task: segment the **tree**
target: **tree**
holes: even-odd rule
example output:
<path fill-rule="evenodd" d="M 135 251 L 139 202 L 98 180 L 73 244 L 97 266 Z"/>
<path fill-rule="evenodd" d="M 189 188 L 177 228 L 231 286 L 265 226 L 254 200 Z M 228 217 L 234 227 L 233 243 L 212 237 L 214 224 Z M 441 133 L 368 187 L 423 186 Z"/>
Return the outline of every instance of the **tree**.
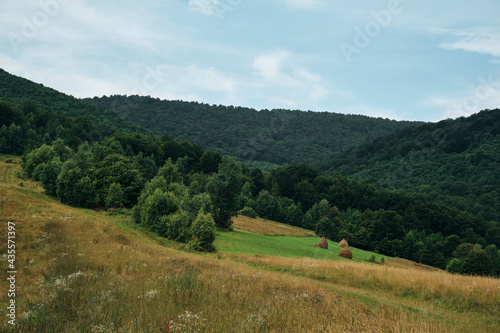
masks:
<path fill-rule="evenodd" d="M 160 168 L 157 175 L 162 177 L 166 180 L 167 184 L 173 183 L 178 182 L 176 183 L 181 183 L 183 180 L 182 174 L 180 172 L 176 164 L 174 164 L 171 158 L 170 158 L 166 161 L 164 166 Z"/>
<path fill-rule="evenodd" d="M 88 176 L 84 176 L 77 182 L 73 189 L 74 205 L 82 207 L 88 207 L 92 206 L 95 202 L 96 194 L 95 184 Z"/>
<path fill-rule="evenodd" d="M 455 235 L 449 235 L 445 240 L 443 246 L 443 251 L 445 256 L 447 257 L 451 257 L 453 253 L 456 249 L 462 242 L 459 236 Z"/>
<path fill-rule="evenodd" d="M 478 250 L 474 249 L 469 252 L 464 262 L 464 273 L 468 274 L 477 275 L 491 275 L 494 269 L 492 260 L 484 250 Z"/>
<path fill-rule="evenodd" d="M 125 199 L 124 197 L 124 193 L 119 183 L 115 182 L 111 184 L 109 188 L 108 195 L 105 200 L 105 203 L 108 208 L 118 208 L 123 206 L 123 203 Z"/>
<path fill-rule="evenodd" d="M 240 178 L 241 174 L 239 165 L 231 158 L 226 158 L 225 156 L 220 164 L 218 173 L 213 176 L 208 186 L 210 195 L 214 206 L 214 220 L 217 225 L 224 228 L 228 228 L 232 225 L 231 217 L 237 215 L 239 203 L 239 196 L 241 189 L 241 185 Z"/>
<path fill-rule="evenodd" d="M 157 188 L 152 194 L 146 198 L 143 205 L 140 210 L 140 214 L 141 222 L 147 227 L 153 231 L 157 232 L 160 234 L 165 234 L 166 228 L 162 219 L 163 216 L 175 213 L 179 207 L 179 202 L 175 195 L 171 192 L 164 192 Z"/>
<path fill-rule="evenodd" d="M 463 259 L 453 258 L 446 267 L 446 271 L 450 272 L 448 273 L 458 274 L 462 274 L 465 272 L 464 265 L 464 261 Z"/>
<path fill-rule="evenodd" d="M 218 167 L 222 160 L 222 157 L 218 153 L 211 151 L 205 151 L 201 156 L 199 164 L 199 170 L 206 174 L 210 174 L 214 173 L 218 171 Z"/>
<path fill-rule="evenodd" d="M 62 167 L 62 164 L 59 157 L 54 157 L 49 163 L 45 163 L 41 175 L 40 179 L 45 190 L 47 194 L 52 195 L 57 195 L 57 179 Z"/>
<path fill-rule="evenodd" d="M 216 230 L 215 223 L 211 215 L 200 210 L 200 212 L 192 224 L 191 229 L 192 239 L 189 244 L 194 250 L 201 251 L 210 252 L 215 251 L 214 243 L 216 235 Z"/>
<path fill-rule="evenodd" d="M 468 243 L 464 243 L 460 245 L 456 248 L 456 249 L 452 254 L 454 258 L 465 259 L 468 255 L 474 248 L 473 244 Z"/>

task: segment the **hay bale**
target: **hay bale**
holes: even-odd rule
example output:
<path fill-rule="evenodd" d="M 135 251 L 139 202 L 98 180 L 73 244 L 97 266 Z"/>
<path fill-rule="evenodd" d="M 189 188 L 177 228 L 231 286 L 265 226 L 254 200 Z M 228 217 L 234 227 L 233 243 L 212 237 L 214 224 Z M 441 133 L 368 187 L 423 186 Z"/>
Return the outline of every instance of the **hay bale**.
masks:
<path fill-rule="evenodd" d="M 318 245 L 319 248 L 328 249 L 328 243 L 326 238 L 324 237 L 322 237 Z"/>
<path fill-rule="evenodd" d="M 344 247 L 348 247 L 349 246 L 346 240 L 344 239 L 342 239 L 342 240 L 339 244 L 338 246 L 344 248 Z"/>
<path fill-rule="evenodd" d="M 348 259 L 352 259 L 353 257 L 352 251 L 350 250 L 348 246 L 341 249 L 338 254 L 340 256 Z"/>

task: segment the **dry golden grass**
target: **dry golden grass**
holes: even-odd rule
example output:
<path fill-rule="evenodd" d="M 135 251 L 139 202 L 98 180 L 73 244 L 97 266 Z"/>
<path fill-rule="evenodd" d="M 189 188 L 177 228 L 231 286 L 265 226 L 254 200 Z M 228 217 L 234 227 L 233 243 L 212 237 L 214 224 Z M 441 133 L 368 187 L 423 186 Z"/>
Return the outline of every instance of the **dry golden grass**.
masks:
<path fill-rule="evenodd" d="M 276 222 L 268 221 L 259 219 L 259 220 L 241 215 L 233 218 L 233 225 L 235 228 L 258 234 L 265 235 L 273 236 L 278 235 L 286 235 L 298 237 L 316 237 L 314 232 L 284 224 Z"/>
<path fill-rule="evenodd" d="M 17 326 L 11 331 L 20 332 L 308 332 L 491 332 L 498 326 L 498 312 L 478 311 L 453 307 L 453 302 L 435 302 L 419 298 L 430 287 L 445 300 L 455 297 L 483 304 L 498 305 L 498 280 L 455 276 L 444 273 L 324 260 L 267 257 L 200 255 L 161 245 L 157 240 L 144 234 L 125 218 L 64 206 L 28 187 L 17 187 L 18 179 L 8 176 L 8 183 L 0 183 L 0 234 L 5 239 L 7 221 L 16 222 L 17 258 Z M 6 305 L 5 283 L 1 283 L 1 303 Z M 8 325 L 5 317 L 0 326 L 4 331 Z M 0 175 L 8 168 L 0 162 Z M 416 295 L 400 296 L 413 289 Z M 5 249 L 2 241 L 2 254 Z"/>

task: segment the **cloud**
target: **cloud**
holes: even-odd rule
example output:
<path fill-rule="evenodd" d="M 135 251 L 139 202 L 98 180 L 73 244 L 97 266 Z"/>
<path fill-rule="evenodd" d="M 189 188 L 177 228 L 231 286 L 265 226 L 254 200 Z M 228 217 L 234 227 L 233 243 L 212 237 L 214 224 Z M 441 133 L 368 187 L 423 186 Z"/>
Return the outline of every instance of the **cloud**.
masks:
<path fill-rule="evenodd" d="M 431 107 L 441 109 L 433 120 L 437 120 L 449 118 L 466 117 L 485 109 L 492 109 L 497 108 L 500 104 L 500 72 L 498 73 L 490 73 L 488 76 L 480 77 L 475 84 L 471 84 L 466 88 L 461 91 L 457 91 L 453 95 L 443 96 L 432 96 L 426 99 L 420 104 L 425 107 Z"/>
<path fill-rule="evenodd" d="M 341 108 L 340 112 L 347 114 L 363 115 L 376 118 L 380 118 L 398 120 L 402 120 L 401 115 L 398 115 L 394 110 L 369 106 L 364 104 L 359 104 L 355 105 L 351 105 L 346 107 Z"/>
<path fill-rule="evenodd" d="M 217 14 L 217 6 L 220 2 L 217 0 L 189 0 L 189 4 L 188 5 L 191 10 L 199 11 L 200 12 L 206 15 L 212 16 Z"/>
<path fill-rule="evenodd" d="M 308 108 L 315 107 L 318 101 L 330 94 L 329 86 L 321 76 L 315 74 L 298 64 L 299 62 L 296 56 L 287 51 L 276 51 L 262 54 L 255 57 L 252 66 L 254 79 L 252 85 L 258 89 L 269 92 L 268 100 L 277 107 L 304 107 Z"/>
<path fill-rule="evenodd" d="M 315 9 L 325 4 L 326 3 L 322 0 L 283 0 L 287 6 L 293 9 Z"/>
<path fill-rule="evenodd" d="M 470 52 L 474 52 L 491 55 L 496 57 L 500 57 L 500 28 L 496 27 L 476 27 L 466 30 L 436 29 L 431 29 L 430 31 L 437 34 L 447 34 L 453 37 L 454 41 L 441 43 L 439 46 L 444 49 L 449 50 L 460 50 Z"/>

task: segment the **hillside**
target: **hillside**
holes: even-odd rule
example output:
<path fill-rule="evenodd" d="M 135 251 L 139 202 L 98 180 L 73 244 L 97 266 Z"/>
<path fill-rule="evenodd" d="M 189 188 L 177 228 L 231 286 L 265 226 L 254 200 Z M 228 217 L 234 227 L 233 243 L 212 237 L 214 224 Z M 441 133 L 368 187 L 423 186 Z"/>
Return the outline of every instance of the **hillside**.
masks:
<path fill-rule="evenodd" d="M 271 163 L 276 165 L 306 163 L 316 164 L 325 160 L 334 152 L 339 152 L 401 129 L 420 124 L 415 122 L 401 122 L 385 119 L 354 115 L 346 115 L 328 112 L 308 112 L 284 110 L 257 110 L 239 107 L 203 104 L 194 102 L 173 101 L 161 100 L 148 97 L 128 96 L 111 96 L 85 100 L 102 108 L 111 109 L 126 120 L 161 134 L 166 134 L 175 139 L 183 139 L 199 144 L 205 149 L 216 151 L 223 155 L 232 156 L 246 162 L 257 161 Z"/>
<path fill-rule="evenodd" d="M 97 332 L 132 331 L 193 332 L 197 331 L 228 332 L 284 331 L 291 332 L 321 331 L 362 332 L 386 332 L 388 327 L 399 332 L 494 332 L 500 324 L 500 279 L 452 275 L 439 270 L 433 271 L 390 258 L 384 265 L 349 261 L 333 255 L 331 259 L 277 257 L 272 255 L 234 254 L 193 254 L 181 245 L 147 233 L 132 222 L 130 217 L 66 206 L 43 194 L 38 183 L 21 179 L 22 173 L 18 157 L 0 156 L 0 233 L 7 235 L 7 220 L 15 224 L 16 242 L 16 327 L 2 320 L 1 331 L 22 332 L 48 332 L 81 331 Z M 7 245 L 3 241 L 0 249 L 2 265 L 7 265 Z M 1 304 L 7 304 L 10 300 L 6 292 L 1 292 Z M 2 270 L 4 284 L 7 274 Z M 282 246 L 293 246 L 293 241 Z"/>
<path fill-rule="evenodd" d="M 31 81 L 27 79 L 10 74 L 0 68 L 0 100 L 12 103 L 24 105 L 33 105 L 41 109 L 47 108 L 67 116 L 78 117 L 85 117 L 95 124 L 101 127 L 106 128 L 111 132 L 115 129 L 130 133 L 149 133 L 148 131 L 124 120 L 113 112 L 93 105 L 40 84 Z"/>
<path fill-rule="evenodd" d="M 410 193 L 424 194 L 430 199 L 481 215 L 485 219 L 500 221 L 500 109 L 483 111 L 469 117 L 443 121 L 403 130 L 336 154 L 323 165 L 323 169 L 333 173 L 340 173 L 356 180 L 362 180 L 380 187 L 401 190 Z"/>

